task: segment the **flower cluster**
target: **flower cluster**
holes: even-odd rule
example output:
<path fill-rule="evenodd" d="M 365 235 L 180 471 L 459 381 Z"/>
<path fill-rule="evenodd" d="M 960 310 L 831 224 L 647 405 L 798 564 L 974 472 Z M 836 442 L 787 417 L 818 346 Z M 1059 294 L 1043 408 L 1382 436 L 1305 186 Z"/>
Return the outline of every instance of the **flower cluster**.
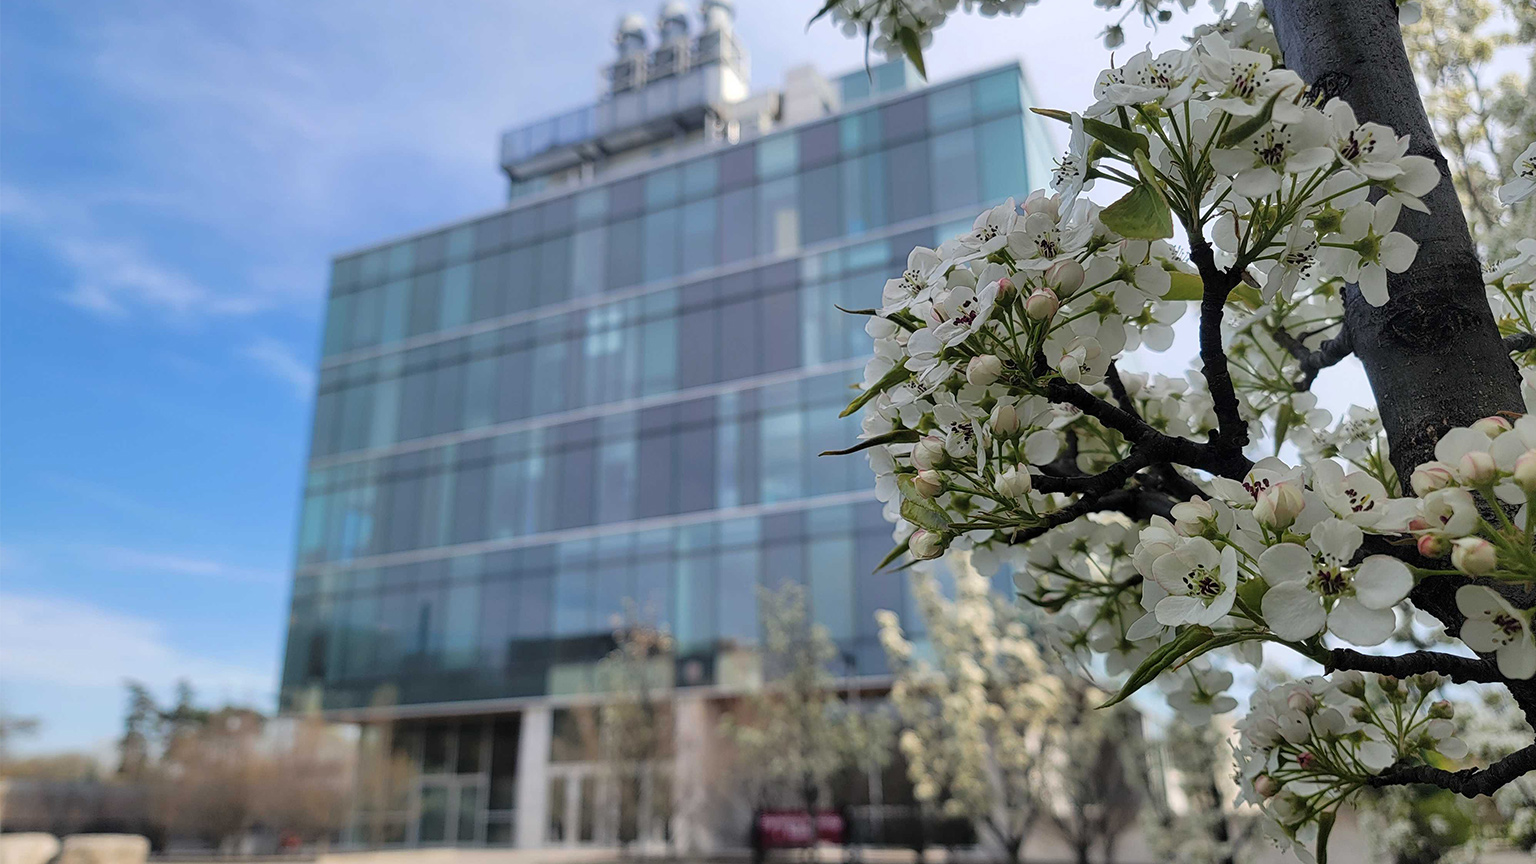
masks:
<path fill-rule="evenodd" d="M 1444 435 L 1431 460 L 1401 482 L 1376 411 L 1358 406 L 1335 418 L 1308 390 L 1317 373 L 1352 352 L 1343 297 L 1379 306 L 1389 301 L 1389 277 L 1411 266 L 1418 246 L 1395 228 L 1404 209 L 1418 211 L 1442 176 L 1405 138 L 1312 90 L 1283 65 L 1263 15 L 1243 5 L 1180 50 L 1138 53 L 1097 77 L 1093 104 L 1080 113 L 1039 111 L 1071 129 L 1048 189 L 990 208 L 957 238 L 915 250 L 866 315 L 875 350 L 848 413 L 863 412 L 858 450 L 866 451 L 897 544 L 890 558 L 967 560 L 974 591 L 1006 560 L 1023 599 L 1048 612 L 1037 631 L 1054 647 L 1127 682 L 1111 703 L 1156 679 L 1179 717 L 1200 726 L 1233 709 L 1233 661 L 1259 666 L 1267 641 L 1333 668 L 1336 640 L 1372 647 L 1390 640 L 1420 579 L 1456 579 L 1463 643 L 1494 658 L 1507 679 L 1536 677 L 1536 623 L 1497 589 L 1505 582 L 1536 583 L 1529 497 L 1536 493 L 1536 417 L 1490 417 Z M 1355 673 L 1260 693 L 1245 724 L 1245 786 L 1287 840 L 1314 839 L 1343 798 L 1390 768 L 1464 754 L 1444 707 L 1424 708 L 1436 681 L 1384 682 L 1374 691 Z M 1485 276 L 1491 308 L 1525 377 L 1527 405 L 1536 410 L 1536 239 Z M 908 3 L 844 1 L 834 16 L 882 28 L 887 50 L 902 51 L 958 5 L 950 0 Z M 1127 372 L 1116 363 L 1130 351 L 1169 349 L 1180 317 L 1200 315 L 1200 366 L 1181 377 Z M 906 663 L 911 651 L 888 620 L 887 652 Z M 1276 454 L 1251 463 L 1245 445 L 1272 438 Z M 1122 186 L 1119 199 L 1102 207 L 1084 193 Z M 982 670 L 958 662 L 948 673 L 969 682 Z M 1025 4 L 999 2 L 982 8 L 1011 13 Z M 1187 251 L 1172 244 L 1176 223 L 1188 239 Z M 934 757 L 911 744 L 910 759 Z"/>
<path fill-rule="evenodd" d="M 1441 680 L 1434 672 L 1405 679 L 1378 677 L 1373 688 L 1359 672 L 1341 672 L 1330 678 L 1315 676 L 1253 693 L 1249 713 L 1239 723 L 1238 769 L 1244 799 L 1264 809 L 1272 839 L 1310 861 L 1309 849 L 1318 846 L 1320 832 L 1331 827 L 1335 810 L 1347 796 L 1390 768 L 1460 759 L 1468 754 L 1468 746 L 1458 737 L 1451 704 L 1434 700 Z"/>

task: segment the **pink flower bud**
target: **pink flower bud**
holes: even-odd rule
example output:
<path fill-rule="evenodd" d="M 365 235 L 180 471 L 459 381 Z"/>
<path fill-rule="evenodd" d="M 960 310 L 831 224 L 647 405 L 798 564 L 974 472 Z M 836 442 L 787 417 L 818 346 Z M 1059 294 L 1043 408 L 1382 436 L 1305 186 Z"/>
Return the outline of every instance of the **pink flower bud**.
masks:
<path fill-rule="evenodd" d="M 1444 535 L 1436 533 L 1426 533 L 1418 536 L 1417 545 L 1419 554 L 1427 558 L 1436 559 L 1444 557 L 1449 549 L 1449 545 L 1447 539 Z"/>
<path fill-rule="evenodd" d="M 1452 566 L 1467 576 L 1481 576 L 1493 571 L 1497 566 L 1497 552 L 1493 544 L 1479 537 L 1465 537 L 1453 541 L 1451 555 Z"/>
<path fill-rule="evenodd" d="M 1001 304 L 1007 301 L 1011 296 L 1016 287 L 1013 281 L 1007 277 L 1003 277 L 997 281 L 997 302 Z"/>
<path fill-rule="evenodd" d="M 918 560 L 929 560 L 942 556 L 947 541 L 945 537 L 938 533 L 919 528 L 915 530 L 909 539 L 908 544 L 909 553 Z"/>
<path fill-rule="evenodd" d="M 1497 477 L 1498 470 L 1494 459 L 1491 454 L 1485 451 L 1470 451 L 1462 456 L 1457 466 L 1457 474 L 1464 483 L 1474 486 L 1485 486 L 1491 484 Z"/>
<path fill-rule="evenodd" d="M 1536 449 L 1528 450 L 1517 458 L 1513 467 L 1513 479 L 1520 488 L 1528 493 L 1536 492 Z"/>
<path fill-rule="evenodd" d="M 918 472 L 914 479 L 914 487 L 918 493 L 924 497 L 930 498 L 937 497 L 943 490 L 944 484 L 942 476 L 937 470 L 927 469 Z"/>
<path fill-rule="evenodd" d="M 1495 438 L 1512 429 L 1512 424 L 1505 417 L 1494 415 L 1479 419 L 1471 424 L 1470 428 L 1483 433 L 1490 438 Z"/>
<path fill-rule="evenodd" d="M 1204 524 L 1214 519 L 1214 511 L 1210 503 L 1204 499 L 1198 497 L 1175 505 L 1170 509 L 1177 531 L 1186 536 L 1197 536 L 1203 532 Z"/>
<path fill-rule="evenodd" d="M 1293 524 L 1305 506 L 1305 501 L 1300 490 L 1288 483 L 1283 483 L 1264 490 L 1259 493 L 1254 509 L 1254 516 L 1261 525 L 1282 530 Z"/>
<path fill-rule="evenodd" d="M 1449 701 L 1443 700 L 1439 700 L 1431 704 L 1428 713 L 1429 717 L 1435 719 L 1452 719 L 1454 716 L 1454 707 Z"/>
<path fill-rule="evenodd" d="M 1289 695 L 1287 699 L 1287 705 L 1290 710 L 1297 711 L 1303 713 L 1309 713 L 1315 708 L 1316 702 L 1315 698 L 1310 692 L 1303 690 L 1297 690 Z"/>
<path fill-rule="evenodd" d="M 1449 465 L 1436 461 L 1431 461 L 1418 466 L 1413 472 L 1410 479 L 1411 486 L 1417 496 L 1421 497 L 1439 489 L 1454 485 L 1455 478 Z"/>
<path fill-rule="evenodd" d="M 1253 783 L 1254 790 L 1259 796 L 1265 799 L 1273 798 L 1281 789 L 1281 783 L 1274 778 L 1267 774 L 1261 774 L 1254 778 Z"/>
<path fill-rule="evenodd" d="M 993 409 L 990 416 L 990 427 L 994 435 L 1010 438 L 1018 432 L 1021 424 L 1015 406 L 1005 402 L 999 402 Z"/>
<path fill-rule="evenodd" d="M 1298 765 L 1304 769 L 1312 768 L 1317 762 L 1317 757 L 1309 751 L 1304 751 L 1298 755 L 1297 759 Z"/>
<path fill-rule="evenodd" d="M 1025 311 L 1027 316 L 1035 320 L 1048 320 L 1053 317 L 1059 309 L 1060 303 L 1055 293 L 1048 288 L 1042 287 L 1035 289 L 1025 301 Z"/>
<path fill-rule="evenodd" d="M 928 435 L 918 441 L 914 446 L 911 456 L 912 464 L 921 471 L 938 467 L 945 461 L 944 440 L 938 436 Z"/>
<path fill-rule="evenodd" d="M 1070 294 L 1076 291 L 1084 283 L 1085 271 L 1081 264 L 1075 260 L 1067 259 L 1052 265 L 1046 272 L 1046 281 L 1060 294 Z"/>
<path fill-rule="evenodd" d="M 966 367 L 966 379 L 968 383 L 977 386 L 984 387 L 995 382 L 1001 374 L 1003 367 L 1002 361 L 996 355 L 984 354 L 971 358 Z"/>
<path fill-rule="evenodd" d="M 1021 502 L 1032 489 L 1032 478 L 1027 470 L 1020 470 L 1016 465 L 1000 474 L 995 483 L 996 491 L 1002 496 Z"/>

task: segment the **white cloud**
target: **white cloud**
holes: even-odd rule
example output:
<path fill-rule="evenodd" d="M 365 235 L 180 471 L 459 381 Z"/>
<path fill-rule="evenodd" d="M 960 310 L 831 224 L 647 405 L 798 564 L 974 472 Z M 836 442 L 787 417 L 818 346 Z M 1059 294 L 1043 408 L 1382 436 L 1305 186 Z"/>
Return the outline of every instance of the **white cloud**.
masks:
<path fill-rule="evenodd" d="M 263 338 L 247 347 L 244 355 L 270 374 L 290 385 L 300 400 L 307 401 L 315 395 L 316 377 L 312 364 L 300 359 L 288 346 L 276 340 Z"/>
<path fill-rule="evenodd" d="M 181 576 L 261 582 L 276 582 L 285 580 L 284 574 L 271 570 L 235 565 L 208 557 L 178 553 L 156 552 L 109 545 L 101 550 L 104 564 L 114 569 L 138 572 L 150 572 Z"/>
<path fill-rule="evenodd" d="M 170 644 L 161 623 L 66 599 L 0 592 L 0 676 L 10 688 L 28 684 L 70 688 L 120 688 L 126 679 L 138 680 L 160 690 L 183 678 L 193 681 L 204 691 L 268 696 L 275 691 L 275 670 L 259 670 L 190 654 Z"/>

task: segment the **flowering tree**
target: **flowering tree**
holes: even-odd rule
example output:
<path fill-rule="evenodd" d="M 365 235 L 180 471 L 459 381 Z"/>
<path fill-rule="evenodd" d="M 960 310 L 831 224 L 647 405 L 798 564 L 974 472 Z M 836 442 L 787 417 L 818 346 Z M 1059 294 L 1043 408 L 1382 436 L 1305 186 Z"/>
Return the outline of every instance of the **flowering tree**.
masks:
<path fill-rule="evenodd" d="M 788 581 L 776 591 L 761 590 L 759 603 L 763 628 L 763 685 L 743 698 L 740 709 L 722 727 L 734 744 L 741 769 L 757 786 L 754 797 L 758 806 L 799 806 L 812 813 L 828 803 L 820 795 L 837 773 L 873 764 L 880 768 L 892 734 L 887 717 L 879 712 L 858 713 L 839 697 L 829 665 L 839 657 L 836 646 L 825 628 L 813 620 L 803 585 Z"/>
<path fill-rule="evenodd" d="M 1079 112 L 1039 111 L 1071 126 L 1070 146 L 1045 189 L 980 214 L 972 230 L 933 249 L 918 248 L 867 314 L 876 349 L 850 413 L 863 410 L 863 439 L 847 451 L 866 450 L 898 541 L 892 557 L 935 558 L 950 550 L 981 549 L 1041 578 L 1031 598 L 1058 610 L 1071 643 L 1128 673 L 1113 704 L 1161 676 L 1195 716 L 1234 709 L 1230 674 L 1199 662 L 1209 651 L 1256 664 L 1266 642 L 1320 664 L 1324 674 L 1255 693 L 1237 754 L 1246 796 L 1263 808 L 1277 843 L 1323 854 L 1337 808 L 1368 788 L 1427 783 L 1469 797 L 1491 793 L 1536 768 L 1536 744 L 1471 768 L 1437 689 L 1444 680 L 1501 685 L 1536 725 L 1536 643 L 1532 637 L 1536 555 L 1525 511 L 1536 486 L 1536 385 L 1531 285 L 1536 279 L 1536 237 L 1518 238 L 1515 256 L 1485 271 L 1420 97 L 1391 0 L 1269 0 L 1261 12 L 1241 3 L 1216 25 L 1197 28 L 1187 49 L 1138 54 L 1098 76 L 1094 103 Z M 822 11 L 869 34 L 874 47 L 914 59 L 956 0 L 834 0 Z M 1182 378 L 1122 374 L 1115 361 L 1130 351 L 1170 348 L 1173 322 L 1189 311 L 1198 318 L 1197 366 Z M 1352 408 L 1335 426 L 1309 392 L 1319 373 L 1353 353 L 1367 371 L 1376 406 Z M 1474 652 L 1364 653 L 1340 644 L 1383 645 L 1410 607 L 1433 617 Z M 1536 193 L 1536 142 L 1517 155 L 1497 196 L 1514 208 Z M 1098 531 L 1111 512 L 1143 525 L 1133 543 Z M 1123 186 L 1119 199 L 1102 208 L 1081 196 L 1095 182 Z M 986 13 L 1021 11 L 1025 0 L 968 3 Z M 1158 0 L 1135 5 L 1162 18 Z"/>
<path fill-rule="evenodd" d="M 1063 696 L 1062 681 L 1049 670 L 1019 616 L 1012 611 L 1007 601 L 992 594 L 989 581 L 972 566 L 966 553 L 958 552 L 950 561 L 956 577 L 953 602 L 942 596 L 934 576 L 925 567 L 914 570 L 913 585 L 935 659 L 931 664 L 914 656 L 914 646 L 904 637 L 898 616 L 887 609 L 877 613 L 881 641 L 895 675 L 890 696 L 904 724 L 899 740 L 918 801 L 941 802 L 948 814 L 972 819 L 1011 860 L 1018 860 L 1030 829 L 1046 807 L 1041 797 L 1046 779 L 1048 728 Z"/>
<path fill-rule="evenodd" d="M 670 839 L 663 828 L 671 814 L 671 784 L 665 761 L 673 752 L 673 721 L 670 702 L 675 658 L 674 641 L 666 627 L 652 624 L 629 603 L 624 617 L 613 622 L 615 648 L 596 665 L 598 688 L 612 697 L 599 708 L 599 738 L 621 814 L 633 814 L 634 823 L 619 825 L 619 841 L 624 848 L 633 840 L 655 836 Z"/>

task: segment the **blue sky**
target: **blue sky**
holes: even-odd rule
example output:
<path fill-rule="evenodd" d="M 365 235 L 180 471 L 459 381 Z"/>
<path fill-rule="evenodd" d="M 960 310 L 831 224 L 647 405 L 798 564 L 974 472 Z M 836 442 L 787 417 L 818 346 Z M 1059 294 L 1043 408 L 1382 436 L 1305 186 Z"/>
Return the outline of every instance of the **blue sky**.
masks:
<path fill-rule="evenodd" d="M 137 677 L 165 693 L 179 676 L 189 678 L 207 698 L 273 706 L 328 260 L 334 252 L 497 207 L 506 193 L 494 159 L 500 129 L 590 101 L 619 14 L 654 2 L 212 2 L 5 2 L 0 3 L 0 618 L 0 710 L 41 717 L 45 727 L 22 750 L 104 749 L 121 724 L 123 679 Z M 1109 58 L 1094 36 L 1106 19 L 1082 0 L 1048 0 L 1023 21 L 958 20 L 940 35 L 928 65 L 936 80 L 1022 54 L 1043 102 L 1070 107 L 1087 103 L 1092 79 Z M 834 73 L 858 66 L 863 48 L 822 24 L 807 33 L 803 23 L 820 3 L 740 0 L 739 22 L 758 87 L 776 86 L 785 68 L 807 62 Z M 1130 38 L 1168 46 L 1178 33 L 1171 29 Z"/>

